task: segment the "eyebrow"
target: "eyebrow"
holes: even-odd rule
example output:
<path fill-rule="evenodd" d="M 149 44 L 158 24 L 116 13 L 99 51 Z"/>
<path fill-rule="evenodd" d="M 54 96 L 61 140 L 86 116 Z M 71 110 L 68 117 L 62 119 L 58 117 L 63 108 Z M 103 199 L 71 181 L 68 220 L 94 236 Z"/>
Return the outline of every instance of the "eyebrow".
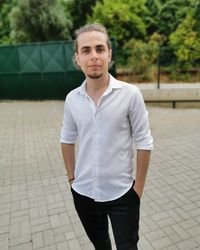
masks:
<path fill-rule="evenodd" d="M 88 49 L 91 47 L 89 46 L 83 46 L 81 49 L 81 50 Z"/>
<path fill-rule="evenodd" d="M 96 44 L 95 48 L 106 47 L 105 45 L 101 44 L 97 45 Z M 82 50 L 91 48 L 91 46 L 84 46 L 80 49 Z"/>

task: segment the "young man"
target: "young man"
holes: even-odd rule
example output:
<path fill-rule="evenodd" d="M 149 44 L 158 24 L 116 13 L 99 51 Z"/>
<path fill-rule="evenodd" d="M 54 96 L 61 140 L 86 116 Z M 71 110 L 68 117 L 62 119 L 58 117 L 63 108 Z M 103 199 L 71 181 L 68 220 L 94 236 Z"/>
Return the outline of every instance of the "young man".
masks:
<path fill-rule="evenodd" d="M 111 250 L 111 244 L 108 232 L 108 215 L 111 222 L 117 250 L 133 250 L 137 249 L 139 222 L 140 199 L 142 195 L 150 158 L 150 152 L 153 146 L 153 140 L 149 129 L 148 116 L 143 99 L 138 88 L 133 85 L 126 83 L 117 80 L 108 73 L 109 65 L 112 54 L 110 40 L 106 30 L 102 25 L 96 24 L 90 24 L 80 28 L 76 33 L 75 45 L 76 49 L 75 56 L 75 61 L 84 73 L 86 78 L 82 85 L 68 94 L 65 103 L 63 125 L 60 138 L 62 148 L 62 152 L 73 197 L 75 206 L 81 221 L 89 238 L 93 244 L 96 250 Z M 137 150 L 136 173 L 135 178 L 133 176 L 133 143 Z M 75 145 L 77 137 L 79 138 L 79 150 L 76 162 L 75 161 Z"/>

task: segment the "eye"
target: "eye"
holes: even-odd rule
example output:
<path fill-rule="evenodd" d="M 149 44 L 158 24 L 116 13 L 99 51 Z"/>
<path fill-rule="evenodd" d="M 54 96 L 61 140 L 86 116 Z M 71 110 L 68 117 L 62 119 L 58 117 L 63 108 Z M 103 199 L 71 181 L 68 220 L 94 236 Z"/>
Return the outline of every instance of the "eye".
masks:
<path fill-rule="evenodd" d="M 89 54 L 90 51 L 89 48 L 84 48 L 83 50 L 82 48 L 82 53 L 85 54 Z"/>
<path fill-rule="evenodd" d="M 105 51 L 104 47 L 100 46 L 102 47 L 97 47 L 96 51 L 99 53 L 103 53 Z"/>

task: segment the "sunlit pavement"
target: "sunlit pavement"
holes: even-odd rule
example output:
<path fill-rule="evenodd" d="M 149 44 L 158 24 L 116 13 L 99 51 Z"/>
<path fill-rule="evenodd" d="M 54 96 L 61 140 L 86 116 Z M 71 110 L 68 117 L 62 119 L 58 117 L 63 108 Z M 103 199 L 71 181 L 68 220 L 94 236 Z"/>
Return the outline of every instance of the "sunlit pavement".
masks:
<path fill-rule="evenodd" d="M 59 101 L 1 101 L 0 106 L 0 250 L 90 250 L 94 249 L 87 238 L 80 222 L 75 212 L 60 149 L 59 136 L 62 120 L 64 101 Z M 151 127 L 155 145 L 144 193 L 141 202 L 141 213 L 139 250 L 177 250 L 200 249 L 200 109 L 179 109 L 148 107 Z"/>

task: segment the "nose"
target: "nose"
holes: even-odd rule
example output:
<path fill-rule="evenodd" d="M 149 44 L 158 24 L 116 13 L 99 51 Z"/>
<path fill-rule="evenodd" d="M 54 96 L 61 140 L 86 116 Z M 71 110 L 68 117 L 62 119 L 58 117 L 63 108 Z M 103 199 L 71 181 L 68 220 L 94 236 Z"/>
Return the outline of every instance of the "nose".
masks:
<path fill-rule="evenodd" d="M 91 60 L 96 60 L 98 56 L 96 50 L 94 48 L 91 52 Z"/>

